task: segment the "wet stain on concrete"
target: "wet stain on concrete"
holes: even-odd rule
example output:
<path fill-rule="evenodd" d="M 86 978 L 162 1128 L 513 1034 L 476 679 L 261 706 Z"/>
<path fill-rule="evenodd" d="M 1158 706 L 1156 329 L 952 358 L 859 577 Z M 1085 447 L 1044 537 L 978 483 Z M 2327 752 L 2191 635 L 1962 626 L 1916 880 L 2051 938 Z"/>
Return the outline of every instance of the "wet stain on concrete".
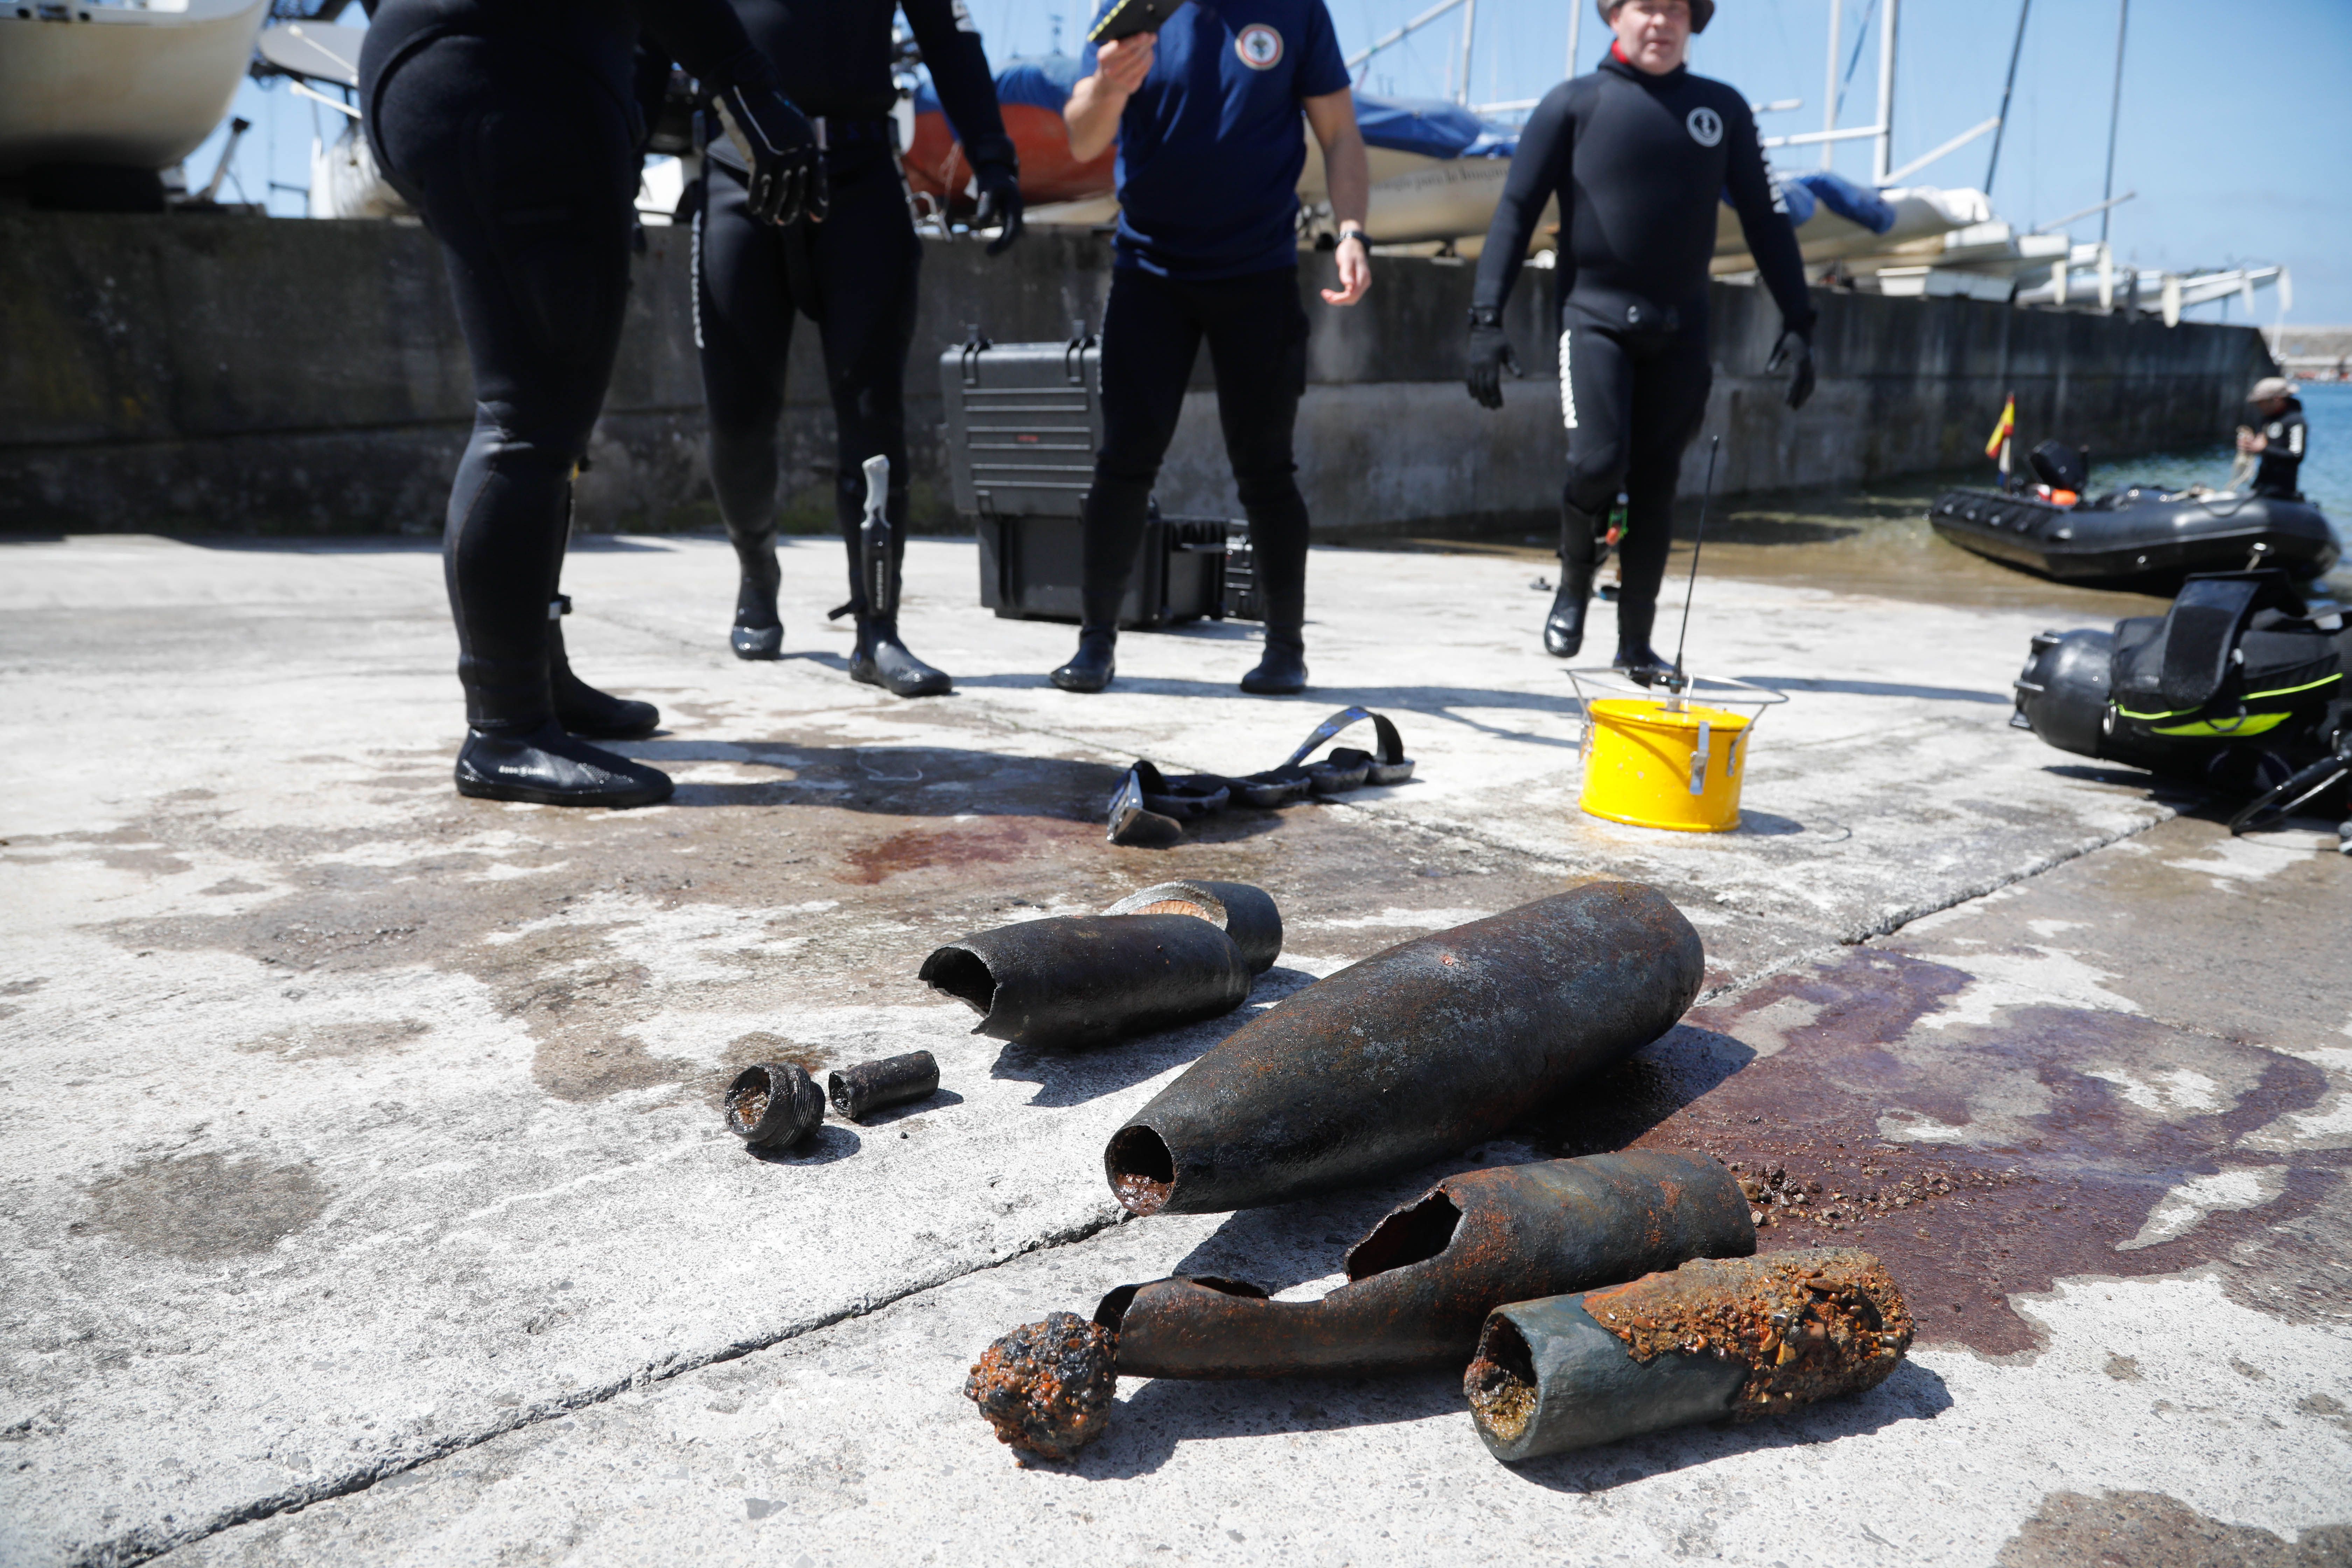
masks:
<path fill-rule="evenodd" d="M 2060 1490 L 2051 1494 L 1996 1557 L 2000 1568 L 2342 1568 L 2352 1562 L 2352 1524 L 2334 1523 L 2305 1531 L 2292 1542 L 2269 1531 L 2216 1521 L 2172 1497 L 2141 1490 L 2091 1494 Z"/>
<path fill-rule="evenodd" d="M 1770 981 L 1726 1007 L 1696 1009 L 1683 1026 L 1532 1125 L 1538 1145 L 1567 1155 L 1631 1145 L 1704 1149 L 1727 1162 L 1748 1187 L 1766 1251 L 1839 1241 L 1884 1257 L 1912 1301 L 1922 1343 L 1958 1342 L 1991 1354 L 2032 1351 L 2039 1334 L 2009 1299 L 2048 1290 L 2059 1277 L 2151 1275 L 2224 1260 L 2231 1294 L 2260 1310 L 2298 1318 L 2352 1301 L 2318 1254 L 2335 1237 L 2324 1200 L 2348 1161 L 2344 1152 L 2273 1155 L 2238 1148 L 2243 1135 L 2323 1097 L 2326 1076 L 2311 1064 L 2242 1043 L 2190 1035 L 2133 1015 L 2040 1005 L 2006 1010 L 1993 1025 L 1922 1027 L 1920 1022 L 1969 983 L 1959 969 L 1863 948 Z M 2210 1192 L 2198 1178 L 2243 1171 L 2249 1198 L 2216 1200 L 2151 1240 L 2144 1227 L 2169 1194 Z M 2169 1101 L 2132 1077 L 2133 1070 L 2194 1074 L 2194 1093 Z M 2314 1229 L 2291 1247 L 2275 1231 L 2300 1221 Z"/>
<path fill-rule="evenodd" d="M 88 1189 L 93 1210 L 86 1228 L 145 1252 L 204 1263 L 260 1254 L 314 1222 L 326 1209 L 331 1194 L 312 1171 L 305 1164 L 271 1164 L 257 1156 L 229 1160 L 215 1153 L 153 1158 L 94 1184 Z"/>
<path fill-rule="evenodd" d="M 1070 829 L 1077 825 L 1055 824 L 1038 818 L 1009 818 L 976 826 L 942 829 L 909 829 L 851 849 L 844 857 L 848 868 L 837 879 L 848 884 L 872 886 L 900 873 L 938 867 L 960 870 L 976 866 L 1009 864 L 1034 852 L 1036 848 L 1076 837 Z"/>

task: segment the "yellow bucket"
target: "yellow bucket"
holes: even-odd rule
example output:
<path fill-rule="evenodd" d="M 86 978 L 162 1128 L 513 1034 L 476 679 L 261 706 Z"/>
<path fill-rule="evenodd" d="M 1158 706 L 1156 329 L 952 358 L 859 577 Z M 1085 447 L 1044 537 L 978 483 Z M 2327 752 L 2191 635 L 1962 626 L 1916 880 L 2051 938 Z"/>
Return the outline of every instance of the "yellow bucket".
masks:
<path fill-rule="evenodd" d="M 1586 702 L 1586 765 L 1580 806 L 1591 815 L 1631 825 L 1683 831 L 1718 832 L 1738 828 L 1748 733 L 1754 716 L 1716 708 L 1631 698 L 1599 698 Z"/>

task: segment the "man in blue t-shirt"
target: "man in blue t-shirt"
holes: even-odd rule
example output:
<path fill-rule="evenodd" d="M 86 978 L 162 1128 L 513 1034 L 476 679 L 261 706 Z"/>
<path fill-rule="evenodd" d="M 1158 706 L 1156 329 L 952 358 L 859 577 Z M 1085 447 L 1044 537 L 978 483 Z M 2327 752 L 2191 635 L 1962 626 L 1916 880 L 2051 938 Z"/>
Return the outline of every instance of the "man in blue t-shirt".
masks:
<path fill-rule="evenodd" d="M 1307 321 L 1298 300 L 1296 188 L 1307 156 L 1301 114 L 1322 147 L 1336 227 L 1339 289 L 1321 291 L 1331 305 L 1353 305 L 1370 284 L 1364 226 L 1370 179 L 1344 65 L 1324 0 L 1189 0 L 1158 31 L 1103 42 L 1064 110 L 1073 156 L 1085 162 L 1118 140 L 1117 185 L 1122 208 L 1101 343 L 1105 433 L 1085 511 L 1083 626 L 1077 653 L 1050 677 L 1064 690 L 1098 692 L 1113 679 L 1117 621 L 1160 463 L 1177 425 L 1192 365 L 1203 339 L 1209 347 L 1227 451 L 1249 526 L 1265 616 L 1265 655 L 1240 685 L 1248 693 L 1284 694 L 1305 689 L 1302 624 L 1308 516 L 1295 479 L 1292 437 L 1304 381 Z"/>

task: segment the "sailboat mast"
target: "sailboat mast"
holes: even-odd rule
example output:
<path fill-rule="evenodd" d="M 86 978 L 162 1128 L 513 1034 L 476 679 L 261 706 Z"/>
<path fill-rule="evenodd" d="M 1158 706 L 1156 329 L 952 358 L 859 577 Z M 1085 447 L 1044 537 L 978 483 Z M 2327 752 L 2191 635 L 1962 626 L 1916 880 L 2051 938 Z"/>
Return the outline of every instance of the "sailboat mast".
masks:
<path fill-rule="evenodd" d="M 1827 62 L 1823 100 L 1824 105 L 1823 139 L 1821 162 L 1822 169 L 1833 168 L 1839 102 L 1838 79 L 1842 25 L 1844 0 L 1831 0 L 1828 31 Z"/>
<path fill-rule="evenodd" d="M 2103 200 L 2110 204 L 2101 213 L 2100 242 L 2103 246 L 2107 242 L 2112 207 L 2115 160 L 2125 61 L 2125 51 L 2127 31 L 2129 0 L 2119 0 L 2118 37 L 2103 195 Z"/>
<path fill-rule="evenodd" d="M 1899 0 L 1885 0 L 1880 51 L 1880 72 L 1874 176 L 1874 184 L 1885 184 L 1892 166 L 1892 121 L 1895 101 L 1895 76 Z"/>

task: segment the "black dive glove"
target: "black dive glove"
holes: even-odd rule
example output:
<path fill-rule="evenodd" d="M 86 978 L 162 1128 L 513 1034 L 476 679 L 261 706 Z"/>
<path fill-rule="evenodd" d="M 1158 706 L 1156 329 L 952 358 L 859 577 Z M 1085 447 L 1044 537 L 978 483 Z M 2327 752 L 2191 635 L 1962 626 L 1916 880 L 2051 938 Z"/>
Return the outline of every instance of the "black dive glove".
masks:
<path fill-rule="evenodd" d="M 1471 398 L 1488 409 L 1499 409 L 1504 405 L 1500 380 L 1506 367 L 1515 376 L 1520 374 L 1515 355 L 1502 328 L 1499 310 L 1490 307 L 1473 307 L 1470 312 L 1466 384 Z"/>
<path fill-rule="evenodd" d="M 1815 389 L 1816 374 L 1810 339 L 1805 333 L 1792 329 L 1783 331 L 1768 359 L 1766 372 L 1772 374 L 1788 366 L 1790 373 L 1787 401 L 1792 410 L 1801 409 Z"/>
<path fill-rule="evenodd" d="M 782 227 L 805 217 L 822 223 L 829 206 L 829 190 L 823 159 L 812 124 L 782 93 L 772 88 L 730 88 L 719 95 L 716 104 L 726 132 L 749 166 L 748 207 L 755 218 Z"/>
<path fill-rule="evenodd" d="M 974 173 L 979 194 L 977 206 L 970 226 L 975 230 L 1001 226 L 1002 233 L 986 246 L 986 254 L 993 258 L 1011 247 L 1024 233 L 1024 206 L 1016 167 L 993 163 Z"/>

